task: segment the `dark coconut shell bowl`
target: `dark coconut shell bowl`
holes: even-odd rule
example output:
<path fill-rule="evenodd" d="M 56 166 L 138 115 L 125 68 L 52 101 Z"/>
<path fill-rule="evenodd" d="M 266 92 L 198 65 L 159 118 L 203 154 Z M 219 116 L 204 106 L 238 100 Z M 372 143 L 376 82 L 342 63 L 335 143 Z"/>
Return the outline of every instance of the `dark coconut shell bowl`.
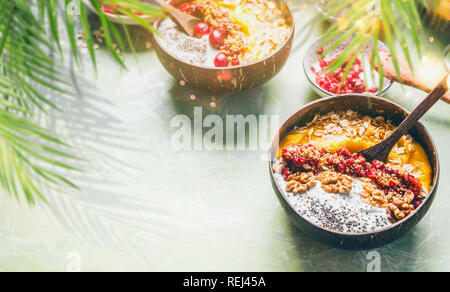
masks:
<path fill-rule="evenodd" d="M 416 210 L 404 219 L 394 224 L 374 232 L 360 233 L 347 233 L 332 231 L 310 222 L 298 213 L 295 208 L 286 197 L 284 192 L 274 177 L 273 168 L 280 143 L 285 136 L 297 126 L 304 126 L 314 118 L 315 114 L 325 114 L 332 111 L 346 111 L 350 109 L 363 115 L 375 117 L 380 115 L 392 121 L 394 125 L 400 124 L 408 112 L 400 106 L 387 100 L 369 95 L 342 95 L 319 100 L 305 106 L 292 116 L 282 125 L 273 141 L 269 155 L 269 171 L 274 190 L 281 204 L 294 224 L 303 232 L 321 242 L 336 247 L 346 249 L 372 249 L 390 243 L 401 237 L 421 220 L 430 208 L 436 193 L 439 177 L 439 167 L 438 154 L 434 143 L 428 131 L 419 121 L 409 134 L 424 147 L 433 171 L 433 177 L 431 187 L 428 196 Z"/>
<path fill-rule="evenodd" d="M 187 85 L 209 90 L 213 92 L 228 93 L 238 92 L 244 90 L 250 89 L 263 84 L 267 82 L 280 72 L 286 63 L 291 51 L 294 35 L 294 20 L 291 12 L 286 4 L 284 0 L 275 0 L 280 6 L 287 20 L 291 25 L 291 31 L 288 39 L 273 53 L 265 58 L 252 63 L 237 66 L 222 68 L 199 66 L 188 63 L 168 52 L 161 43 L 162 41 L 158 36 L 154 35 L 153 40 L 155 50 L 160 61 L 167 71 L 176 79 L 183 82 Z M 154 25 L 157 30 L 162 20 L 157 20 Z"/>

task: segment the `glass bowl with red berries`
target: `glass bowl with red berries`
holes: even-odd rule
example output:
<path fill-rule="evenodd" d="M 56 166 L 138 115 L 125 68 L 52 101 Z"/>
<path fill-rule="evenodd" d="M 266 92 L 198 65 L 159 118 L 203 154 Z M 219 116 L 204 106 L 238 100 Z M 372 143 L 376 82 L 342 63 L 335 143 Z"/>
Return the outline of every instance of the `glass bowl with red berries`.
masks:
<path fill-rule="evenodd" d="M 372 71 L 369 58 L 372 47 L 370 46 L 357 57 L 351 67 L 347 76 L 345 78 L 345 73 L 347 69 L 347 62 L 335 71 L 331 72 L 328 70 L 328 66 L 339 57 L 355 36 L 351 36 L 341 44 L 332 50 L 335 40 L 323 45 L 323 36 L 317 40 L 310 46 L 305 55 L 303 64 L 305 73 L 310 83 L 313 90 L 322 97 L 345 94 L 371 94 L 381 96 L 385 94 L 394 83 L 390 80 L 383 78 L 383 85 L 381 89 L 379 88 L 380 80 L 380 76 L 376 70 Z M 388 50 L 386 45 L 378 40 L 378 50 Z"/>
<path fill-rule="evenodd" d="M 113 22 L 128 25 L 140 25 L 140 23 L 131 17 L 120 12 L 118 8 L 122 8 L 117 5 L 105 3 L 100 6 L 105 16 L 109 18 Z M 138 16 L 147 23 L 152 23 L 158 19 L 158 18 L 152 15 L 145 15 L 141 13 L 130 11 Z M 93 7 L 89 0 L 83 0 L 84 5 L 91 11 L 97 15 L 97 10 Z M 156 2 L 152 1 L 146 1 L 144 2 L 158 7 Z M 163 16 L 161 13 L 161 17 Z"/>
<path fill-rule="evenodd" d="M 288 7 L 283 0 L 236 0 L 230 1 L 208 0 L 176 0 L 169 2 L 175 7 L 202 20 L 195 28 L 195 36 L 191 37 L 184 32 L 171 17 L 156 21 L 154 26 L 160 33 L 154 35 L 155 50 L 163 66 L 181 83 L 210 90 L 214 92 L 236 92 L 258 86 L 268 81 L 278 73 L 285 64 L 290 54 L 294 33 L 294 20 Z"/>

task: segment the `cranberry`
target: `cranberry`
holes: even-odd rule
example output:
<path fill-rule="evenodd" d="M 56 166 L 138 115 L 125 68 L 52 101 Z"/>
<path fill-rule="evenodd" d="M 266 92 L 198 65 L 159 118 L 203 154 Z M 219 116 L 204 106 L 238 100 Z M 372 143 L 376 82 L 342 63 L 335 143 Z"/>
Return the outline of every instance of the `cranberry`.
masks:
<path fill-rule="evenodd" d="M 203 22 L 199 22 L 195 27 L 194 29 L 194 33 L 197 38 L 200 38 L 210 33 L 210 27 L 207 23 Z"/>
<path fill-rule="evenodd" d="M 215 66 L 218 67 L 227 67 L 228 65 L 228 58 L 224 53 L 220 53 L 215 57 L 214 62 Z"/>
<path fill-rule="evenodd" d="M 222 31 L 215 29 L 213 30 L 212 30 L 209 36 L 209 39 L 211 44 L 214 48 L 219 49 L 224 45 L 225 39 L 225 35 Z"/>

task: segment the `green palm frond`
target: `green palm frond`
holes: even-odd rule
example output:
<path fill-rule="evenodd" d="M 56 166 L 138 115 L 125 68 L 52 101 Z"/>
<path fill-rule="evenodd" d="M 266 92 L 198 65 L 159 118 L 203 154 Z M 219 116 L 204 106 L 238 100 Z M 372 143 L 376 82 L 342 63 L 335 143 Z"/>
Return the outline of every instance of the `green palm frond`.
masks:
<path fill-rule="evenodd" d="M 8 192 L 19 199 L 24 197 L 31 205 L 39 199 L 45 201 L 45 196 L 42 192 L 43 186 L 58 188 L 66 184 L 76 189 L 76 185 L 60 174 L 60 170 L 79 171 L 69 162 L 77 160 L 70 146 L 59 139 L 51 132 L 39 125 L 36 118 L 36 113 L 45 113 L 50 109 L 57 110 L 57 106 L 37 88 L 44 88 L 64 96 L 73 90 L 72 86 L 65 81 L 57 69 L 63 57 L 63 48 L 60 40 L 67 37 L 75 60 L 78 65 L 80 56 L 77 46 L 78 29 L 84 33 L 86 45 L 93 65 L 96 70 L 95 45 L 87 10 L 82 0 L 0 0 L 0 185 Z M 333 16 L 338 20 L 327 30 L 325 41 L 337 39 L 335 46 L 343 43 L 348 36 L 355 35 L 348 48 L 330 66 L 330 70 L 336 69 L 348 61 L 353 62 L 355 54 L 364 50 L 367 45 L 376 43 L 381 38 L 388 46 L 393 56 L 394 64 L 398 70 L 397 54 L 403 54 L 412 65 L 411 48 L 415 47 L 420 56 L 420 48 L 422 25 L 419 14 L 419 6 L 436 5 L 437 0 L 346 0 L 342 1 L 332 0 L 325 9 L 328 13 L 327 17 Z M 147 1 L 131 0 L 88 0 L 98 15 L 103 29 L 106 48 L 122 67 L 126 67 L 122 56 L 116 51 L 117 46 L 122 51 L 128 46 L 134 53 L 134 48 L 126 26 L 112 23 L 102 10 L 101 5 L 107 3 L 121 6 L 117 11 L 132 18 L 148 31 L 155 32 L 153 27 L 132 12 L 137 12 L 158 17 L 165 17 L 161 7 L 150 5 Z M 379 54 L 373 45 L 371 72 L 377 66 L 382 70 Z M 79 10 L 79 14 L 66 13 L 68 6 L 75 4 Z M 57 58 L 50 57 L 50 52 L 57 55 Z"/>
<path fill-rule="evenodd" d="M 141 19 L 136 13 L 141 13 L 145 15 L 150 15 L 156 17 L 165 17 L 161 7 L 148 4 L 148 3 L 137 0 L 89 0 L 90 3 L 94 8 L 100 19 L 104 34 L 105 42 L 108 49 L 118 63 L 125 67 L 126 67 L 122 59 L 117 52 L 113 44 L 117 44 L 120 51 L 124 51 L 124 43 L 123 38 L 116 27 L 108 18 L 102 8 L 102 4 L 109 4 L 118 5 L 116 10 L 124 15 L 132 18 L 140 25 L 154 34 L 156 31 L 152 26 Z M 88 21 L 86 7 L 83 5 L 82 0 L 77 0 L 80 11 L 80 20 L 86 40 L 87 47 L 92 60 L 94 67 L 96 63 L 95 58 L 94 42 L 91 36 L 91 30 Z M 122 23 L 122 27 L 125 35 L 125 40 L 132 51 L 134 51 L 134 47 L 129 36 L 127 27 Z M 69 33 L 69 37 L 74 44 L 75 41 L 75 35 Z M 73 47 L 74 52 L 77 51 Z"/>
<path fill-rule="evenodd" d="M 73 183 L 61 176 L 54 168 L 77 170 L 63 161 L 67 159 L 77 159 L 74 155 L 70 154 L 70 147 L 36 122 L 35 118 L 37 111 L 45 112 L 50 108 L 56 109 L 56 105 L 40 93 L 36 88 L 40 86 L 65 94 L 67 86 L 64 80 L 60 79 L 53 60 L 49 57 L 48 52 L 56 50 L 60 51 L 59 42 L 56 0 L 50 1 L 38 1 L 38 6 L 30 5 L 32 1 L 16 1 L 0 0 L 0 128 L 0 183 L 3 188 L 19 200 L 23 195 L 30 204 L 34 204 L 37 198 L 46 201 L 40 187 L 56 187 L 62 185 L 76 187 Z M 49 33 L 44 27 L 36 15 L 34 9 L 38 9 L 40 15 L 44 17 L 49 24 Z M 49 41 L 47 33 L 51 36 Z"/>
<path fill-rule="evenodd" d="M 356 58 L 351 58 L 355 52 L 360 52 L 369 46 L 372 46 L 371 61 L 371 72 L 377 67 L 381 74 L 383 69 L 376 44 L 378 40 L 382 40 L 388 46 L 397 75 L 400 77 L 400 71 L 399 58 L 405 58 L 412 69 L 413 66 L 412 49 L 413 47 L 418 56 L 421 56 L 421 36 L 423 35 L 422 24 L 419 14 L 419 5 L 430 8 L 429 4 L 434 6 L 434 9 L 439 1 L 392 0 L 363 0 L 351 1 L 347 0 L 343 1 L 333 0 L 323 9 L 326 13 L 325 19 L 332 18 L 336 20 L 327 30 L 323 45 L 335 39 L 335 43 L 327 50 L 323 53 L 323 57 L 346 41 L 350 36 L 354 36 L 348 47 L 342 52 L 342 55 L 329 65 L 328 70 L 333 72 L 348 62 L 350 68 Z"/>
<path fill-rule="evenodd" d="M 73 153 L 73 149 L 39 124 L 36 117 L 39 112 L 45 113 L 50 109 L 58 110 L 57 106 L 36 88 L 44 88 L 62 95 L 68 94 L 72 88 L 60 75 L 58 68 L 63 52 L 61 45 L 61 25 L 65 26 L 73 55 L 77 63 L 79 58 L 76 40 L 77 33 L 76 24 L 79 21 L 86 36 L 86 40 L 92 61 L 95 67 L 94 45 L 86 9 L 80 0 L 74 0 L 80 9 L 80 16 L 69 13 L 62 13 L 73 1 L 65 0 L 60 8 L 61 1 L 55 0 L 0 0 L 0 154 L 0 186 L 19 200 L 24 197 L 28 203 L 33 204 L 38 200 L 46 201 L 42 190 L 49 187 L 58 189 L 64 185 L 77 189 L 75 184 L 61 175 L 61 171 L 81 171 L 72 165 L 79 160 Z M 125 66 L 121 58 L 113 47 L 113 43 L 118 44 L 121 49 L 124 45 L 116 27 L 104 15 L 100 5 L 104 1 L 90 1 L 99 14 L 105 34 L 106 46 L 119 63 Z M 162 15 L 159 8 L 133 0 L 127 1 L 109 1 L 137 11 L 148 14 Z M 60 58 L 49 57 L 54 53 L 58 54 Z M 149 29 L 153 29 L 147 24 L 142 25 Z M 127 41 L 132 46 L 129 36 Z"/>

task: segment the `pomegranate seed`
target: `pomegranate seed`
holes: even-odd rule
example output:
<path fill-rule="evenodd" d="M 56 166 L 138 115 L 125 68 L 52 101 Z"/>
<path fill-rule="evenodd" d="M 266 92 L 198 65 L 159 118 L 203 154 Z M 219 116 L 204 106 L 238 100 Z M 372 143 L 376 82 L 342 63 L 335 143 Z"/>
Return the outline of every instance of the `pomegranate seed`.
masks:
<path fill-rule="evenodd" d="M 366 88 L 364 80 L 360 77 L 363 70 L 361 63 L 361 59 L 357 58 L 350 69 L 349 73 L 343 83 L 341 84 L 345 70 L 349 62 L 345 62 L 345 64 L 335 72 L 330 73 L 326 73 L 326 69 L 331 63 L 335 61 L 337 57 L 335 59 L 328 61 L 323 58 L 319 60 L 319 64 L 322 70 L 318 73 L 317 70 L 313 70 L 313 72 L 316 76 L 316 81 L 320 87 L 327 91 L 335 94 L 358 93 L 362 93 L 367 92 L 376 93 L 378 90 L 378 88 L 372 88 L 369 90 Z M 323 48 L 318 50 L 319 54 L 323 53 Z"/>
<path fill-rule="evenodd" d="M 344 165 L 345 164 L 340 163 L 338 166 L 338 171 L 342 173 L 344 173 L 345 169 L 346 169 Z"/>

